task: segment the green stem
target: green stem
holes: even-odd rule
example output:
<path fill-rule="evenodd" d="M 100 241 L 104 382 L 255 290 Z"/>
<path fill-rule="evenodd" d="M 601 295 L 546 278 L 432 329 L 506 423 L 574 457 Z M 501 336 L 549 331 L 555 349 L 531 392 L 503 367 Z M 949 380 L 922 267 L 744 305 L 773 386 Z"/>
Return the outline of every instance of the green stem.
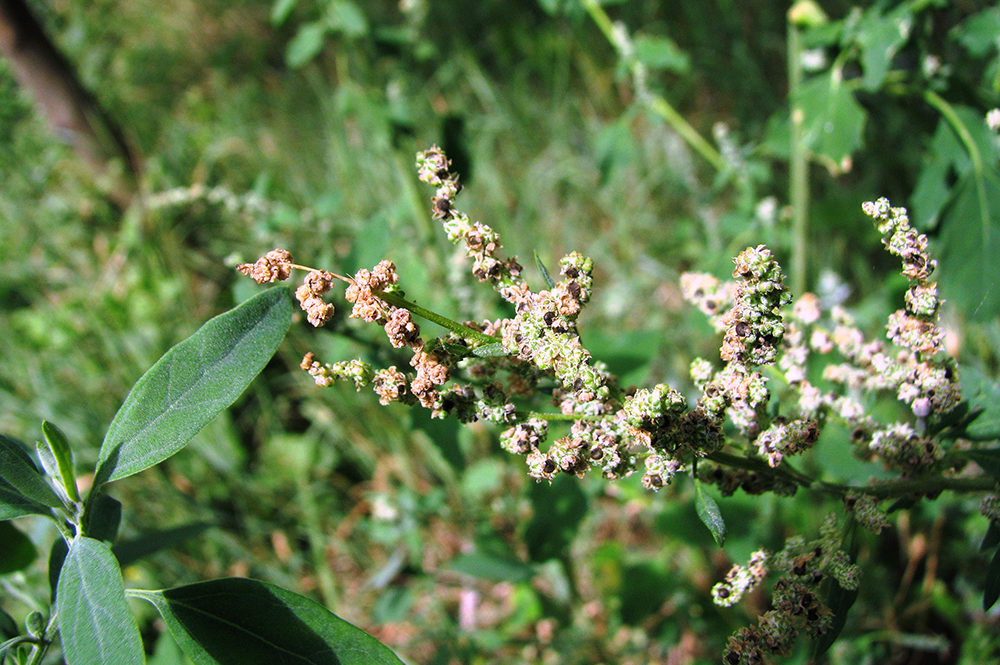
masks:
<path fill-rule="evenodd" d="M 608 41 L 625 62 L 631 73 L 638 97 L 645 105 L 662 118 L 697 152 L 718 171 L 724 171 L 727 165 L 720 153 L 694 129 L 666 99 L 653 93 L 647 89 L 643 80 L 644 76 L 640 71 L 642 65 L 633 54 L 624 52 L 613 22 L 597 0 L 580 0 L 582 5 Z"/>
<path fill-rule="evenodd" d="M 982 214 L 983 229 L 988 229 L 991 222 L 989 216 L 989 205 L 985 188 L 984 175 L 985 170 L 982 156 L 974 139 L 951 105 L 932 90 L 923 90 L 924 100 L 939 111 L 955 133 L 968 153 L 975 173 L 976 188 Z"/>
<path fill-rule="evenodd" d="M 808 183 L 808 151 L 804 138 L 804 112 L 799 103 L 799 98 L 803 74 L 801 63 L 802 48 L 800 28 L 790 19 L 788 26 L 787 51 L 787 64 L 789 85 L 790 115 L 790 168 L 789 199 L 791 204 L 792 226 L 791 284 L 793 294 L 805 294 L 807 277 L 808 227 L 809 188 Z"/>
<path fill-rule="evenodd" d="M 952 478 L 941 476 L 885 481 L 863 486 L 854 486 L 815 480 L 802 473 L 783 465 L 772 468 L 764 460 L 744 457 L 722 452 L 716 452 L 706 456 L 710 460 L 724 465 L 756 472 L 761 474 L 781 477 L 802 487 L 816 490 L 836 496 L 842 496 L 851 491 L 869 494 L 882 499 L 905 496 L 916 493 L 925 494 L 934 494 L 943 491 L 968 492 L 979 492 L 996 491 L 999 482 L 990 476 Z"/>
<path fill-rule="evenodd" d="M 455 333 L 476 346 L 481 346 L 499 343 L 501 339 L 486 334 L 419 306 L 394 293 L 379 291 L 372 292 L 380 299 L 393 306 L 406 309 L 412 313 L 420 316 Z"/>

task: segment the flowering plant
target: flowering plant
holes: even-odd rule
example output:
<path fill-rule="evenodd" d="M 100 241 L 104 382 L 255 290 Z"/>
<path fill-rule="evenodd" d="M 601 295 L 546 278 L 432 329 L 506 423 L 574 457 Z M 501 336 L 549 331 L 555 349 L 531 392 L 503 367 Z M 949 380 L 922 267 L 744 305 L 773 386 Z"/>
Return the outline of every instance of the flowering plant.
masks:
<path fill-rule="evenodd" d="M 353 304 L 351 317 L 382 325 L 393 347 L 412 351 L 408 374 L 394 366 L 378 369 L 360 359 L 324 363 L 308 352 L 300 365 L 323 387 L 339 379 L 352 381 L 358 390 L 371 385 L 383 405 L 396 401 L 429 409 L 434 417 L 454 416 L 463 423 L 484 420 L 500 425 L 502 448 L 525 459 L 529 476 L 550 483 L 557 474 L 580 476 L 595 471 L 611 482 L 641 472 L 643 486 L 655 491 L 671 483 L 677 473 L 689 469 L 702 484 L 717 484 L 724 497 L 735 492 L 792 494 L 801 489 L 842 497 L 848 518 L 843 525 L 831 514 L 814 541 L 792 536 L 779 553 L 755 552 L 746 568 L 738 565 L 712 591 L 718 605 L 733 605 L 771 571 L 779 571 L 770 610 L 730 639 L 726 663 L 756 663 L 769 654 L 787 654 L 797 634 L 806 633 L 826 649 L 839 631 L 858 587 L 859 569 L 851 559 L 851 536 L 856 525 L 879 533 L 901 502 L 934 497 L 944 490 L 987 493 L 997 489 L 995 460 L 961 437 L 971 417 L 962 402 L 956 363 L 945 353 L 936 283 L 929 281 L 937 263 L 928 255 L 927 238 L 910 227 L 906 212 L 883 199 L 862 206 L 875 223 L 888 251 L 900 257 L 909 283 L 904 307 L 889 316 L 887 342 L 867 340 L 846 310 L 837 307 L 824 314 L 815 295 L 801 294 L 794 306 L 780 266 L 765 246 L 750 247 L 736 256 L 732 282 L 723 283 L 710 275 L 686 274 L 681 278 L 685 298 L 699 307 L 723 335 L 720 369 L 704 358 L 693 361 L 690 374 L 699 393 L 693 401 L 671 386 L 626 387 L 582 344 L 576 323 L 594 288 L 592 260 L 576 252 L 562 258 L 558 282 L 539 264 L 546 288 L 532 290 L 516 258 L 502 256 L 498 232 L 461 211 L 455 201 L 461 187 L 444 153 L 435 146 L 416 157 L 420 179 L 436 188 L 431 212 L 454 244 L 463 243 L 475 277 L 489 285 L 514 308 L 512 317 L 482 322 L 456 322 L 406 300 L 391 260 L 349 277 L 293 264 L 290 253 L 279 248 L 238 270 L 261 283 L 287 279 L 295 268 L 308 273 L 295 295 L 312 325 L 323 326 L 335 311 L 323 297 L 337 278 L 349 284 L 344 297 Z M 883 465 L 895 477 L 858 486 L 829 482 L 799 470 L 790 460 L 815 445 L 832 421 L 851 430 L 852 453 Z M 863 396 L 890 391 L 909 408 L 910 419 L 882 423 L 865 410 Z M 699 515 L 721 546 L 726 527 L 719 506 L 696 484 Z M 446 327 L 448 335 L 425 340 L 414 314 Z M 999 535 L 995 494 L 983 503 L 992 534 Z M 550 422 L 569 421 L 569 433 L 547 444 Z M 994 574 L 983 601 L 991 606 L 1000 590 Z M 969 460 L 978 461 L 991 475 L 967 471 Z M 539 395 L 558 409 L 539 410 Z M 897 499 L 884 511 L 883 501 Z"/>

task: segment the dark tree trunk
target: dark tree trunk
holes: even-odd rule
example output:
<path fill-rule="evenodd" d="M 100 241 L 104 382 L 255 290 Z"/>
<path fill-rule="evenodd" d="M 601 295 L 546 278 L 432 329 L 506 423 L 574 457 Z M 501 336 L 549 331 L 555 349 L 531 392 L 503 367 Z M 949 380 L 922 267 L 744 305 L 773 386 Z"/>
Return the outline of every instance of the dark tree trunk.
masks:
<path fill-rule="evenodd" d="M 127 181 L 117 183 L 109 194 L 121 205 L 127 205 L 134 191 L 139 165 L 138 160 L 125 140 L 121 131 L 79 81 L 74 69 L 49 39 L 23 0 L 0 0 L 0 53 L 7 58 L 14 74 L 22 88 L 30 93 L 40 113 L 59 137 L 68 142 L 97 177 L 106 173 L 114 160 L 122 160 Z"/>

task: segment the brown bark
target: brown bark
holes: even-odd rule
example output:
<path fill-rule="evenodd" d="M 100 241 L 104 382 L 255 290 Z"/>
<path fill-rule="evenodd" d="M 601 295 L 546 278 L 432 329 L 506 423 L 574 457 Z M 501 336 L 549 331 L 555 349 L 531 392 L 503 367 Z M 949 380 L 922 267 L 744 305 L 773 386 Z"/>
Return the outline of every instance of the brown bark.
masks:
<path fill-rule="evenodd" d="M 23 0 L 0 0 L 0 54 L 6 57 L 21 88 L 29 92 L 40 112 L 57 136 L 68 142 L 97 178 L 108 172 L 112 162 L 117 159 L 123 162 L 127 182 L 116 183 L 110 193 L 117 203 L 127 206 L 134 189 L 135 177 L 139 170 L 139 163 L 119 129 L 80 82 L 74 69 L 43 31 Z"/>

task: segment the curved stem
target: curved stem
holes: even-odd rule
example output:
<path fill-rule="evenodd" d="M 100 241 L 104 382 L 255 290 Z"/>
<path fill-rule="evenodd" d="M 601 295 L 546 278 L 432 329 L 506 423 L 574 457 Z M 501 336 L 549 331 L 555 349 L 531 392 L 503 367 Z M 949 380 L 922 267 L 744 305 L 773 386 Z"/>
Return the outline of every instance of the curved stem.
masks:
<path fill-rule="evenodd" d="M 597 0 L 580 0 L 583 7 L 628 67 L 631 74 L 638 98 L 650 109 L 662 118 L 697 152 L 718 171 L 724 171 L 727 165 L 720 153 L 692 127 L 674 107 L 664 98 L 649 91 L 645 83 L 645 73 L 644 68 L 619 35 L 613 22 Z"/>
<path fill-rule="evenodd" d="M 391 305 L 408 310 L 412 313 L 420 316 L 455 333 L 476 346 L 480 346 L 498 343 L 502 341 L 499 337 L 491 336 L 464 325 L 413 303 L 396 294 L 382 291 L 372 291 L 378 298 Z"/>

